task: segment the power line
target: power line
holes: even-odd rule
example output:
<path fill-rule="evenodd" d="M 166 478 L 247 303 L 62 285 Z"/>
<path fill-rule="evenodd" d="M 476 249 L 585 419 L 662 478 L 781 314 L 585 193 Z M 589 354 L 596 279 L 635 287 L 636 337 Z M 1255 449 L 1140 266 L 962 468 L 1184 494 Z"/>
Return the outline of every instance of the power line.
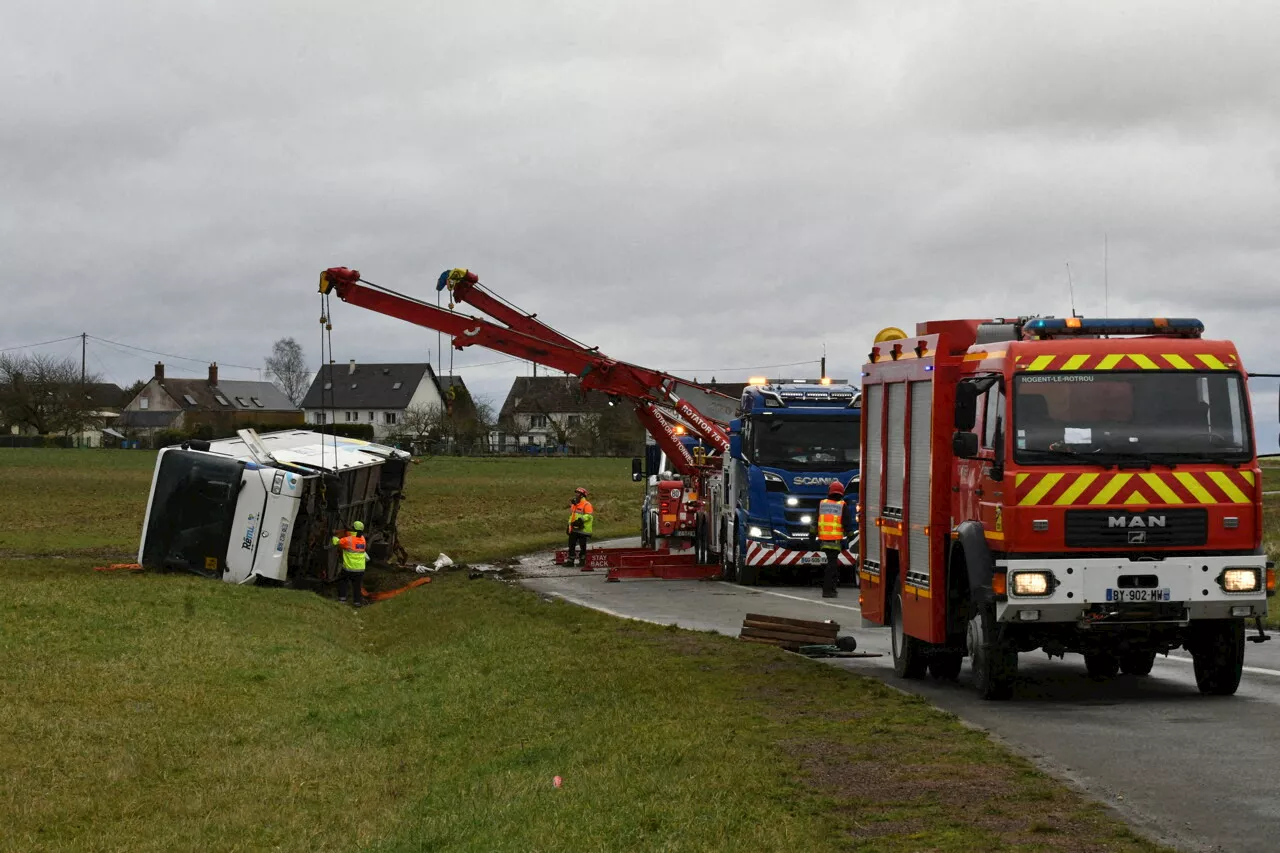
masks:
<path fill-rule="evenodd" d="M 53 340 L 38 343 L 19 346 L 15 346 L 0 348 L 0 352 L 6 352 L 16 350 L 28 349 L 74 340 L 80 338 L 79 334 L 75 335 Z"/>
<path fill-rule="evenodd" d="M 90 339 L 103 343 L 160 356 L 205 364 L 216 362 L 216 359 L 205 359 L 186 357 L 170 353 L 166 353 L 106 339 L 89 334 Z M 257 370 L 261 368 L 223 362 L 221 366 L 249 370 Z"/>

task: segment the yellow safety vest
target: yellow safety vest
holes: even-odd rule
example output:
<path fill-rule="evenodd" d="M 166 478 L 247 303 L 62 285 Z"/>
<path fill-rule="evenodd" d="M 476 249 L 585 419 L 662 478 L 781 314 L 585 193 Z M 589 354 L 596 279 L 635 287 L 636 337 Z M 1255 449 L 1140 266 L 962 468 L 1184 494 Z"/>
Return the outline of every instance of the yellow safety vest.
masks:
<path fill-rule="evenodd" d="M 818 512 L 818 540 L 825 542 L 841 542 L 844 537 L 842 518 L 844 510 L 844 502 L 840 500 L 833 500 L 825 499 L 820 502 Z"/>
<path fill-rule="evenodd" d="M 355 535 L 339 538 L 333 536 L 332 543 L 342 548 L 344 569 L 357 572 L 364 571 L 367 559 L 366 542 L 364 536 Z"/>

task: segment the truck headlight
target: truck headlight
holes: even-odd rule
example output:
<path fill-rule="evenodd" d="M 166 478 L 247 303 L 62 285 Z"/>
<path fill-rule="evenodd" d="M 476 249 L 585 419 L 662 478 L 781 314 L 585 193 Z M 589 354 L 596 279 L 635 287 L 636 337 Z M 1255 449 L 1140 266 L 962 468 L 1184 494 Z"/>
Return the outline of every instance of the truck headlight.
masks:
<path fill-rule="evenodd" d="M 765 534 L 761 527 L 757 526 L 749 526 L 747 533 L 748 537 L 758 539 L 765 538 Z"/>
<path fill-rule="evenodd" d="M 787 497 L 785 502 L 787 507 L 794 507 L 799 505 L 799 499 L 793 496 L 791 497 Z"/>
<path fill-rule="evenodd" d="M 801 524 L 807 525 L 812 523 L 812 515 L 802 515 L 799 520 Z"/>
<path fill-rule="evenodd" d="M 1009 586 L 1013 596 L 1046 596 L 1051 594 L 1054 585 L 1051 573 L 1039 571 L 1022 571 L 1011 574 Z"/>
<path fill-rule="evenodd" d="M 1255 592 L 1261 590 L 1261 572 L 1256 568 L 1226 568 L 1218 577 L 1219 586 L 1226 592 Z"/>

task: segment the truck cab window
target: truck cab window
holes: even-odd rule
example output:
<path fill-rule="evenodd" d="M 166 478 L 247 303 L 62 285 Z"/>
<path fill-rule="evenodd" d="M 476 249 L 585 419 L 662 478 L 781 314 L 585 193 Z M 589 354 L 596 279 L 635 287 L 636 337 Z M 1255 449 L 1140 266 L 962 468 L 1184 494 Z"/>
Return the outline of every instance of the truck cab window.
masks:
<path fill-rule="evenodd" d="M 982 447 L 989 449 L 994 449 L 999 425 L 1003 417 L 1005 397 L 1003 390 L 1003 383 L 998 382 L 990 387 L 984 396 L 985 402 L 982 420 Z"/>

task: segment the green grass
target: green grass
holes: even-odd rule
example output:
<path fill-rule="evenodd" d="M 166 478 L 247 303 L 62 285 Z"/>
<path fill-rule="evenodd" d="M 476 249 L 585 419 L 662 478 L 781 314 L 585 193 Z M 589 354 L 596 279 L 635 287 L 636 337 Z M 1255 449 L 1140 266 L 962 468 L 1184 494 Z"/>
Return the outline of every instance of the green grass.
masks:
<path fill-rule="evenodd" d="M 616 620 L 499 583 L 456 574 L 357 614 L 311 594 L 280 589 L 238 588 L 183 576 L 95 575 L 76 565 L 57 568 L 0 560 L 7 582 L 0 604 L 0 686 L 7 704 L 0 722 L 0 848 L 7 850 L 356 850 L 391 851 L 688 850 L 1152 850 L 1110 816 L 918 699 L 827 667 L 729 639 Z"/>
<path fill-rule="evenodd" d="M 144 454 L 37 452 L 27 458 L 0 452 L 0 481 L 41 481 L 18 510 L 42 532 L 7 541 L 0 556 L 0 697 L 0 849 L 67 851 L 255 850 L 314 851 L 782 851 L 1155 850 L 1114 817 L 914 696 L 778 651 L 721 637 L 628 622 L 539 597 L 515 585 L 445 573 L 429 585 L 358 612 L 300 590 L 236 587 L 186 576 L 91 572 L 101 555 L 132 550 L 150 471 Z M 604 523 L 624 531 L 637 493 L 621 460 L 430 460 L 414 470 L 404 534 L 415 547 L 475 560 L 559 538 L 559 509 L 572 485 L 587 477 Z M 467 505 L 478 509 L 489 538 L 457 520 Z"/>

